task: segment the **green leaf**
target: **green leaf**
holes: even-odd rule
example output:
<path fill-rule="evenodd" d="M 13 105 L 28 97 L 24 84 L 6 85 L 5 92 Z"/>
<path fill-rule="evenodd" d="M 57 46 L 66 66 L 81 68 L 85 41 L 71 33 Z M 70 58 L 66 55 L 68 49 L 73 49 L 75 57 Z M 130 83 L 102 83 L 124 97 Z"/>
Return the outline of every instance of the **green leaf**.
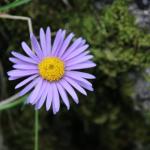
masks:
<path fill-rule="evenodd" d="M 1 107 L 0 105 L 0 111 L 12 108 L 17 106 L 22 103 L 24 103 L 25 99 L 26 101 L 27 95 L 24 96 L 10 103 L 2 105 Z"/>
<path fill-rule="evenodd" d="M 11 2 L 4 6 L 0 7 L 0 12 L 8 11 L 8 10 L 16 7 L 22 5 L 31 1 L 32 0 L 16 0 L 13 2 Z"/>

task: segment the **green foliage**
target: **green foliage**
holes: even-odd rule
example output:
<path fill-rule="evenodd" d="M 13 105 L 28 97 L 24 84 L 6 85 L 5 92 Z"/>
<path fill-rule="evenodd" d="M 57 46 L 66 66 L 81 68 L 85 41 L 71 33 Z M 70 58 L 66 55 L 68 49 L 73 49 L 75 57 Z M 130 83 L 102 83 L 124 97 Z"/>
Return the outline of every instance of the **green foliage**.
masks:
<path fill-rule="evenodd" d="M 19 14 L 25 14 L 33 18 L 33 24 L 36 35 L 40 27 L 41 26 L 45 27 L 50 24 L 53 30 L 60 28 L 64 28 L 75 33 L 79 36 L 84 37 L 91 46 L 91 50 L 94 56 L 94 60 L 97 64 L 96 69 L 90 72 L 96 75 L 96 79 L 93 83 L 95 90 L 93 93 L 89 93 L 86 98 L 80 95 L 80 104 L 79 106 L 72 104 L 69 112 L 61 105 L 61 111 L 58 115 L 54 116 L 50 113 L 46 112 L 44 107 L 40 112 L 40 149 L 49 150 L 47 149 L 60 150 L 67 149 L 76 150 L 85 149 L 89 150 L 91 149 L 122 150 L 126 149 L 133 150 L 139 150 L 138 144 L 144 149 L 149 147 L 150 138 L 148 135 L 150 131 L 149 111 L 145 112 L 142 108 L 142 105 L 135 99 L 133 99 L 134 87 L 136 81 L 138 77 L 143 75 L 147 77 L 144 71 L 150 64 L 150 41 L 150 34 L 144 29 L 140 29 L 135 23 L 135 19 L 128 9 L 129 2 L 121 0 L 114 0 L 113 5 L 108 5 L 99 11 L 94 6 L 94 0 L 77 0 L 69 1 L 70 7 L 67 6 L 58 0 L 54 1 L 41 2 L 36 0 L 34 2 L 22 9 L 18 9 Z M 4 135 L 7 142 L 12 150 L 33 150 L 33 137 L 31 128 L 33 124 L 33 113 L 32 108 L 27 107 L 22 110 L 11 110 L 11 118 L 13 118 L 15 123 L 13 125 L 18 132 L 15 135 L 9 124 L 5 126 L 8 121 L 8 117 L 2 117 L 2 126 L 4 129 Z M 6 38 L 11 39 L 11 43 L 7 47 L 4 44 L 3 48 L 7 49 L 3 56 L 8 57 L 8 52 L 14 48 L 20 50 L 18 45 L 22 39 L 27 39 L 26 26 L 21 23 L 16 24 L 12 22 L 11 25 L 6 22 L 1 22 L 5 32 L 9 31 L 13 32 Z M 1 58 L 6 71 L 10 68 L 10 64 L 5 63 L 5 59 Z M 12 84 L 8 83 L 8 96 L 12 91 Z M 132 78 L 132 76 L 136 76 L 137 78 Z M 5 115 L 5 111 L 1 113 Z"/>
<path fill-rule="evenodd" d="M 81 27 L 80 34 L 85 36 L 91 44 L 93 52 L 96 56 L 95 59 L 99 65 L 99 69 L 108 76 L 115 77 L 121 73 L 127 72 L 134 68 L 135 69 L 144 69 L 148 65 L 150 61 L 149 56 L 149 45 L 150 35 L 145 33 L 144 31 L 138 28 L 135 24 L 135 19 L 128 10 L 127 2 L 125 1 L 116 0 L 112 6 L 108 6 L 101 12 L 94 14 L 85 14 L 81 17 L 75 15 L 71 23 L 69 21 L 68 26 L 78 29 L 77 27 L 79 23 Z"/>
<path fill-rule="evenodd" d="M 7 4 L 3 5 L 5 6 L 0 6 L 0 12 L 4 12 L 16 7 L 24 4 L 29 2 L 30 1 L 32 0 L 14 0 L 13 2 L 9 2 L 8 0 Z"/>

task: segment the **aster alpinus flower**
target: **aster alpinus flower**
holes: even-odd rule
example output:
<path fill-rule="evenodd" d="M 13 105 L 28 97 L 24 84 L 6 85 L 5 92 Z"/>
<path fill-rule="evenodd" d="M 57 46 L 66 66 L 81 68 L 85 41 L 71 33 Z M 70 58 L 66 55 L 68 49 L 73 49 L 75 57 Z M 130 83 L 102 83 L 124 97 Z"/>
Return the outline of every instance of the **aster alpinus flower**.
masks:
<path fill-rule="evenodd" d="M 61 29 L 57 31 L 53 44 L 52 44 L 50 27 L 47 27 L 46 34 L 42 28 L 40 30 L 40 42 L 38 42 L 35 36 L 31 33 L 31 41 L 32 49 L 24 42 L 22 42 L 22 47 L 27 56 L 21 54 L 13 51 L 10 53 L 15 57 L 10 57 L 9 60 L 14 63 L 13 67 L 14 69 L 8 72 L 9 80 L 14 80 L 22 78 L 26 78 L 23 81 L 16 85 L 15 90 L 21 87 L 25 87 L 19 92 L 19 96 L 22 96 L 31 91 L 32 91 L 27 99 L 27 103 L 34 105 L 36 109 L 40 109 L 46 102 L 46 110 L 49 110 L 51 106 L 54 114 L 58 112 L 60 108 L 60 98 L 66 106 L 69 110 L 70 106 L 68 95 L 70 95 L 75 103 L 79 102 L 75 89 L 86 96 L 87 94 L 85 90 L 93 91 L 92 84 L 86 79 L 94 79 L 95 77 L 91 74 L 80 71 L 79 70 L 93 67 L 97 66 L 91 60 L 93 56 L 89 53 L 91 52 L 87 50 L 89 46 L 83 38 L 78 38 L 73 41 L 74 34 L 72 33 L 66 36 L 66 31 Z"/>

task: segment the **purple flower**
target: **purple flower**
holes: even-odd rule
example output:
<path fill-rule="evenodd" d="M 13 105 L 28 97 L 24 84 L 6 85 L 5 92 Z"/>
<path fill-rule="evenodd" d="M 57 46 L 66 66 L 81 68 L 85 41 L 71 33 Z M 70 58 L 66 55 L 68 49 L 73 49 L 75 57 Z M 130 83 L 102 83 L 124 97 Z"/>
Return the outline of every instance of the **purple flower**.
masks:
<path fill-rule="evenodd" d="M 68 94 L 72 97 L 75 103 L 78 103 L 78 97 L 74 89 L 78 90 L 80 92 L 85 95 L 87 95 L 85 90 L 93 91 L 92 84 L 86 79 L 92 79 L 96 78 L 93 75 L 79 71 L 77 70 L 91 68 L 97 65 L 91 61 L 92 57 L 87 49 L 90 45 L 86 44 L 84 39 L 80 38 L 77 39 L 72 42 L 74 35 L 75 34 L 71 33 L 65 37 L 67 31 L 59 29 L 56 34 L 53 44 L 51 44 L 51 32 L 49 27 L 48 27 L 45 34 L 42 28 L 40 30 L 40 44 L 37 40 L 35 36 L 31 33 L 31 41 L 33 52 L 25 42 L 22 42 L 22 47 L 24 51 L 28 56 L 25 56 L 19 53 L 12 51 L 12 55 L 15 57 L 10 57 L 9 60 L 14 63 L 13 68 L 15 69 L 8 72 L 9 80 L 15 80 L 21 78 L 25 78 L 23 81 L 16 85 L 15 89 L 25 86 L 19 93 L 19 96 L 22 96 L 32 90 L 32 91 L 27 100 L 27 103 L 34 105 L 36 109 L 40 109 L 46 102 L 46 110 L 48 111 L 52 104 L 52 108 L 54 115 L 58 112 L 60 108 L 60 97 L 66 106 L 69 110 L 70 106 Z"/>

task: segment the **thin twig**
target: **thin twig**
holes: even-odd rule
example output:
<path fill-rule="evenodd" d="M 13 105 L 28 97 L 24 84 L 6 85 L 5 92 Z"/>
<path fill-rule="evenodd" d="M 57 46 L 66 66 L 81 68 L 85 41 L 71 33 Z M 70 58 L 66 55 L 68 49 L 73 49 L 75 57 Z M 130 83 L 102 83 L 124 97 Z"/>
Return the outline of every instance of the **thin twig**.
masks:
<path fill-rule="evenodd" d="M 17 99 L 18 98 L 19 98 L 18 94 L 16 94 L 6 99 L 1 101 L 0 103 L 0 107 L 3 105 L 8 104 Z"/>
<path fill-rule="evenodd" d="M 19 20 L 23 20 L 28 22 L 29 32 L 29 33 L 33 33 L 33 31 L 31 19 L 30 17 L 18 16 L 6 14 L 0 14 L 0 18 L 8 19 Z"/>
<path fill-rule="evenodd" d="M 72 7 L 69 2 L 68 0 L 62 0 L 62 1 L 70 10 Z"/>
<path fill-rule="evenodd" d="M 31 23 L 31 18 L 22 16 L 16 16 L 5 14 L 0 14 L 0 17 L 6 19 L 22 20 L 24 20 L 28 22 L 29 32 L 30 34 L 33 33 L 32 22 Z M 34 149 L 37 150 L 38 150 L 38 133 L 39 119 L 38 110 L 36 110 L 35 113 L 35 134 L 34 145 Z M 17 99 L 19 96 L 20 95 L 16 94 L 11 97 L 7 99 L 2 101 L 1 103 L 0 101 L 0 106 L 5 105 L 3 104 L 8 104 Z M 32 47 L 32 51 L 34 51 L 33 49 Z"/>
<path fill-rule="evenodd" d="M 30 17 L 18 16 L 6 14 L 0 14 L 0 18 L 7 19 L 19 20 L 23 20 L 28 22 L 29 33 L 33 33 L 32 22 Z M 18 94 L 16 94 L 12 96 L 11 97 L 1 101 L 0 103 L 0 107 L 1 106 L 5 104 L 8 104 L 15 100 L 19 97 Z"/>

